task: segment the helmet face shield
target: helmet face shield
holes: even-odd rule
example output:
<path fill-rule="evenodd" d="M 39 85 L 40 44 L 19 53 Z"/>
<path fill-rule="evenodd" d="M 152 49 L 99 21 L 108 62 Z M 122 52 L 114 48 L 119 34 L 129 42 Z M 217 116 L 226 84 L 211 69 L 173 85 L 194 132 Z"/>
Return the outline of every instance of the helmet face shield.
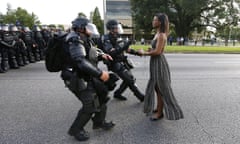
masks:
<path fill-rule="evenodd" d="M 2 26 L 2 31 L 8 32 L 9 31 L 9 27 L 7 25 L 3 25 L 5 26 Z"/>
<path fill-rule="evenodd" d="M 90 36 L 96 38 L 98 38 L 100 35 L 95 24 L 89 23 L 85 26 L 85 27 L 87 31 L 88 31 Z"/>
<path fill-rule="evenodd" d="M 30 32 L 30 31 L 29 27 L 24 27 L 24 31 L 26 32 Z"/>
<path fill-rule="evenodd" d="M 15 26 L 12 26 L 10 29 L 10 31 L 15 32 L 19 31 L 17 30 L 19 29 Z"/>
<path fill-rule="evenodd" d="M 47 25 L 43 25 L 42 28 L 42 29 L 47 30 L 48 28 L 48 26 Z"/>
<path fill-rule="evenodd" d="M 36 31 L 40 31 L 42 30 L 38 27 L 36 27 Z"/>
<path fill-rule="evenodd" d="M 117 25 L 118 33 L 119 34 L 123 34 L 123 29 L 121 24 L 119 24 Z"/>
<path fill-rule="evenodd" d="M 113 25 L 111 30 L 110 31 L 117 34 L 123 34 L 123 29 L 121 24 L 116 24 L 118 25 Z"/>

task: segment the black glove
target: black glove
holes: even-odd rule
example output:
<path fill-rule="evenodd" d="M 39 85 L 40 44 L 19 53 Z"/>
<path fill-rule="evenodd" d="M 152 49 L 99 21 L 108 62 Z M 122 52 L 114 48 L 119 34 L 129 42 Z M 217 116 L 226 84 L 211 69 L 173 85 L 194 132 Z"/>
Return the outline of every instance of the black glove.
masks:
<path fill-rule="evenodd" d="M 124 46 L 123 47 L 122 46 L 123 50 L 127 50 L 132 43 L 131 41 L 126 41 L 128 42 L 124 42 Z"/>
<path fill-rule="evenodd" d="M 109 76 L 109 80 L 105 82 L 105 84 L 108 88 L 109 91 L 115 90 L 114 89 L 116 86 L 116 81 L 120 80 L 119 79 L 117 75 L 113 73 L 110 73 Z"/>

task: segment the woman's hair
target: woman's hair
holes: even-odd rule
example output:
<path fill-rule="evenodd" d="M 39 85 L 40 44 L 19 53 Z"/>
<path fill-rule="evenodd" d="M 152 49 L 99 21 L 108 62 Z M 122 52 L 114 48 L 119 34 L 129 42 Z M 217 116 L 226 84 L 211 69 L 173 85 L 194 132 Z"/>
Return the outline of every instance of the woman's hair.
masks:
<path fill-rule="evenodd" d="M 157 17 L 161 24 L 160 25 L 160 32 L 166 33 L 168 36 L 169 30 L 169 23 L 168 16 L 164 13 L 156 13 L 158 14 L 153 15 Z"/>

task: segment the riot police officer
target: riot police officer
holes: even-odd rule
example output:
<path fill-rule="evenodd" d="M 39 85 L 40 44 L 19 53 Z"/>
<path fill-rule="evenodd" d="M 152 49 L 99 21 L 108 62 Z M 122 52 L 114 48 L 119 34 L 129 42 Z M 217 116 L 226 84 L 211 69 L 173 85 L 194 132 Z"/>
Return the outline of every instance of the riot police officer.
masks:
<path fill-rule="evenodd" d="M 79 111 L 77 116 L 70 128 L 68 132 L 69 135 L 74 136 L 77 140 L 82 141 L 89 139 L 89 132 L 85 131 L 84 127 L 91 118 L 93 122 L 93 129 L 101 128 L 107 130 L 112 128 L 115 124 L 111 122 L 105 122 L 106 112 L 107 108 L 106 103 L 108 101 L 107 97 L 103 98 L 100 98 L 101 94 L 96 90 L 104 85 L 103 82 L 109 80 L 109 73 L 106 71 L 100 70 L 97 65 L 98 58 L 102 58 L 106 59 L 111 60 L 111 57 L 98 50 L 92 46 L 92 42 L 90 36 L 97 33 L 95 25 L 91 24 L 88 19 L 80 17 L 72 22 L 72 30 L 66 37 L 66 43 L 64 61 L 65 61 L 61 76 L 64 81 L 65 85 L 69 88 L 70 91 L 74 93 L 77 98 L 82 102 L 82 107 Z M 103 86 L 103 92 L 105 91 L 105 94 L 107 94 L 106 90 Z"/>
<path fill-rule="evenodd" d="M 34 25 L 32 30 L 33 36 L 34 39 L 37 45 L 36 49 L 33 49 L 36 51 L 34 52 L 36 61 L 43 60 L 45 56 L 44 55 L 44 50 L 46 46 L 46 43 L 42 35 L 40 27 L 36 25 Z"/>
<path fill-rule="evenodd" d="M 24 42 L 26 44 L 26 48 L 28 49 L 26 49 L 28 60 L 30 63 L 34 63 L 35 61 L 39 59 L 39 56 L 35 49 L 36 49 L 37 45 L 33 37 L 31 30 L 28 28 L 30 27 L 24 26 L 23 25 L 22 30 L 20 36 L 20 37 Z"/>
<path fill-rule="evenodd" d="M 5 72 L 2 68 L 2 46 L 3 46 L 0 42 L 0 73 L 4 73 Z M 1 25 L 0 26 L 0 41 L 2 41 L 2 35 L 3 33 Z"/>
<path fill-rule="evenodd" d="M 49 27 L 46 25 L 42 25 L 41 33 L 43 38 L 45 42 L 46 45 L 51 37 L 51 33 Z M 45 45 L 45 47 L 46 47 L 46 46 Z"/>
<path fill-rule="evenodd" d="M 22 62 L 21 61 L 22 59 L 23 65 L 25 65 L 29 64 L 28 54 L 27 50 L 28 50 L 27 46 L 23 39 L 22 39 L 24 34 L 22 33 L 24 33 L 23 28 L 22 26 L 17 26 L 18 31 L 17 32 L 17 41 L 16 39 L 17 43 L 16 45 L 17 47 L 17 51 L 18 55 L 16 56 L 18 63 Z M 20 65 L 22 64 L 20 64 L 18 64 Z"/>
<path fill-rule="evenodd" d="M 25 66 L 23 65 L 27 64 L 25 58 L 25 52 L 24 52 L 26 48 L 25 43 L 21 40 L 19 36 L 20 34 L 20 32 L 17 26 L 15 25 L 11 25 L 13 24 L 9 25 L 10 34 L 12 35 L 14 40 L 15 40 L 16 44 L 14 45 L 13 54 L 14 55 L 15 55 L 18 67 L 19 66 Z"/>
<path fill-rule="evenodd" d="M 141 102 L 144 101 L 144 94 L 141 93 L 135 82 L 135 79 L 130 69 L 133 68 L 128 61 L 127 57 L 124 53 L 125 51 L 131 54 L 137 55 L 141 55 L 138 52 L 130 48 L 129 47 L 129 42 L 125 41 L 123 41 L 120 37 L 120 35 L 123 31 L 121 25 L 117 20 L 109 20 L 106 25 L 106 26 L 109 31 L 109 33 L 103 36 L 102 37 L 98 45 L 105 53 L 107 53 L 112 56 L 113 59 L 114 60 L 107 64 L 108 65 L 108 69 L 112 71 L 117 74 L 123 80 L 120 86 L 114 93 L 114 98 L 116 98 L 120 100 L 127 100 L 127 98 L 123 96 L 122 97 L 122 93 L 126 90 L 127 86 Z"/>
<path fill-rule="evenodd" d="M 2 28 L 2 37 L 0 42 L 2 46 L 2 68 L 5 72 L 6 71 L 11 67 L 12 68 L 18 68 L 17 62 L 16 61 L 16 57 L 15 57 L 13 48 L 15 44 L 14 38 L 13 37 L 9 32 L 9 26 L 7 25 L 3 25 Z"/>

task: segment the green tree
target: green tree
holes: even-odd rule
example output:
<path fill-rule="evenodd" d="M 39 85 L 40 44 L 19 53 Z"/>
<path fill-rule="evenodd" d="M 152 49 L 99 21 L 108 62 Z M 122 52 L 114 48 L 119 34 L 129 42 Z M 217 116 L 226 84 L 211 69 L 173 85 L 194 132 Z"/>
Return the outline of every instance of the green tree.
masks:
<path fill-rule="evenodd" d="M 86 18 L 87 17 L 84 13 L 80 12 L 78 13 L 78 17 L 85 17 Z"/>
<path fill-rule="evenodd" d="M 152 28 L 151 21 L 152 23 L 153 14 L 160 11 L 164 11 L 164 7 L 162 7 L 162 2 L 158 0 L 133 0 L 129 1 L 131 2 L 132 13 L 134 22 L 135 29 L 134 30 L 136 34 L 137 35 L 141 33 L 143 33 L 147 39 L 151 38 Z"/>
<path fill-rule="evenodd" d="M 203 8 L 207 5 L 209 0 L 153 0 L 149 1 L 143 0 L 131 0 L 132 8 L 134 19 L 136 23 L 140 29 L 145 29 L 151 32 L 152 27 L 151 23 L 153 18 L 153 15 L 160 12 L 166 13 L 169 17 L 169 21 L 173 24 L 173 27 L 177 35 L 180 36 L 186 37 L 187 36 L 193 31 L 195 27 L 200 27 L 201 25 L 199 24 L 202 11 L 202 7 Z"/>
<path fill-rule="evenodd" d="M 22 25 L 30 27 L 30 28 L 33 27 L 34 24 L 40 24 L 40 21 L 39 21 L 37 16 L 33 13 L 30 14 L 27 12 L 28 11 L 19 7 L 15 10 L 13 10 L 8 6 L 6 15 L 3 15 L 2 18 L 3 23 L 11 23 L 15 24 L 17 21 L 21 23 Z"/>
<path fill-rule="evenodd" d="M 101 18 L 101 17 L 98 7 L 96 7 L 92 15 L 92 21 L 96 26 L 99 32 L 102 34 L 104 33 L 104 23 L 102 19 Z"/>
<path fill-rule="evenodd" d="M 0 24 L 3 23 L 4 16 L 0 11 Z"/>
<path fill-rule="evenodd" d="M 237 26 L 240 19 L 239 12 L 240 14 L 240 0 L 223 0 L 221 5 L 216 6 L 214 10 L 210 11 L 205 11 L 207 12 L 203 13 L 203 22 L 207 23 L 207 25 L 209 25 L 212 27 L 216 28 L 217 32 L 217 35 L 220 36 L 225 39 L 225 43 L 226 47 L 228 44 L 228 40 L 233 38 L 231 35 L 235 34 L 235 27 Z"/>
<path fill-rule="evenodd" d="M 226 15 L 228 12 L 228 15 L 232 14 L 230 20 L 235 19 L 234 22 L 238 19 L 239 16 L 236 9 L 232 7 L 236 4 L 239 4 L 239 0 L 153 0 L 149 1 L 145 0 L 131 0 L 132 10 L 133 15 L 137 31 L 138 30 L 142 30 L 146 33 L 150 35 L 152 27 L 151 25 L 152 19 L 154 14 L 158 12 L 162 12 L 166 13 L 169 17 L 170 22 L 173 24 L 175 32 L 179 36 L 188 37 L 196 28 L 200 31 L 208 26 L 213 26 L 214 22 L 213 21 L 219 17 L 223 17 L 223 19 L 226 19 Z M 223 12 L 223 8 L 228 8 L 227 12 L 224 11 Z M 220 27 L 215 24 L 216 28 Z"/>

